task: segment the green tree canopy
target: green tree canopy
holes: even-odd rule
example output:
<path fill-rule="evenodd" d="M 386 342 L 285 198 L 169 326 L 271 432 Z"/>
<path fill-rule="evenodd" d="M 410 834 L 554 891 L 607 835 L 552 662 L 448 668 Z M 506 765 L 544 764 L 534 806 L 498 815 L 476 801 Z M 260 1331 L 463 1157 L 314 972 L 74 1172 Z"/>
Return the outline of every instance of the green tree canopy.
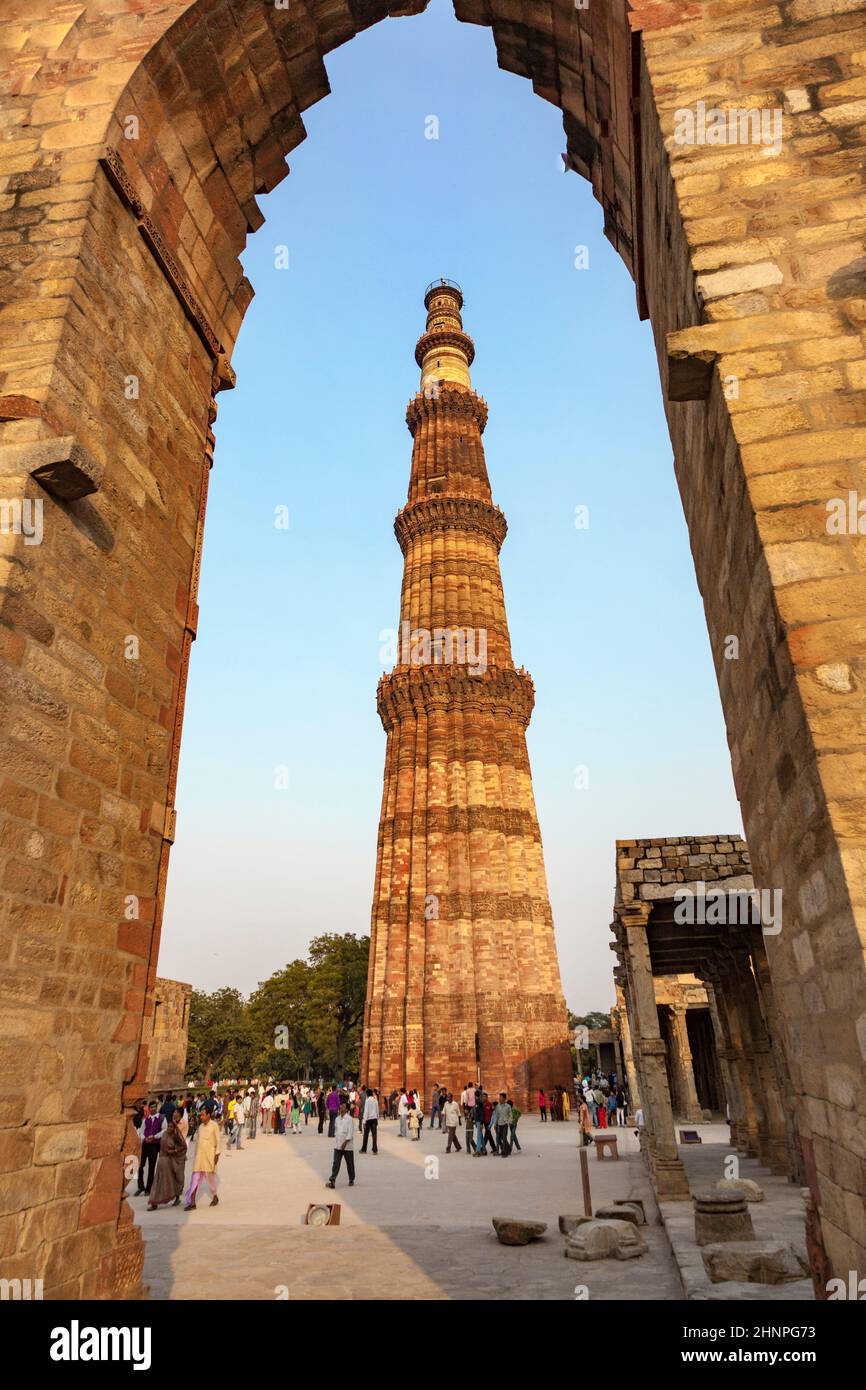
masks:
<path fill-rule="evenodd" d="M 188 1075 L 202 1076 L 208 1081 L 215 1075 L 241 1075 L 249 1073 L 255 1048 L 255 1043 L 246 1005 L 240 992 L 233 988 L 224 987 L 209 994 L 194 990 L 191 996 L 187 1064 Z"/>
<path fill-rule="evenodd" d="M 210 994 L 194 990 L 191 1005 L 187 1074 L 197 1077 L 271 1075 L 283 1079 L 325 1075 L 329 1077 L 357 1071 L 370 945 L 369 937 L 330 933 L 312 939 L 308 960 L 296 959 L 261 983 L 246 1002 L 237 990 L 225 987 Z"/>

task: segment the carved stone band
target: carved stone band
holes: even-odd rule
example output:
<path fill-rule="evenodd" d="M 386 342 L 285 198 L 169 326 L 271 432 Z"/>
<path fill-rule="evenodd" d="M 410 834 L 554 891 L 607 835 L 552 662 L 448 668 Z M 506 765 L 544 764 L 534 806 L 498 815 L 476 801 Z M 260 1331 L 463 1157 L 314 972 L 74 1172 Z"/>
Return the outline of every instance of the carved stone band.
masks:
<path fill-rule="evenodd" d="M 511 668 L 494 668 L 474 677 L 465 668 L 452 666 L 402 668 L 382 677 L 377 690 L 377 708 L 386 732 L 403 720 L 444 713 L 456 710 L 512 717 L 525 729 L 528 725 L 534 704 L 534 685 L 526 670 Z"/>
<path fill-rule="evenodd" d="M 475 355 L 475 349 L 473 341 L 470 336 L 457 329 L 439 329 L 424 333 L 418 340 L 415 349 L 415 357 L 418 367 L 422 366 L 424 357 L 434 348 L 455 347 L 466 356 L 468 365 L 471 366 Z"/>
<path fill-rule="evenodd" d="M 422 421 L 437 414 L 443 414 L 474 421 L 482 434 L 488 419 L 488 409 L 486 401 L 474 392 L 450 386 L 442 385 L 434 393 L 420 392 L 409 402 L 406 413 L 406 424 L 413 437 Z"/>
<path fill-rule="evenodd" d="M 483 534 L 493 541 L 498 554 L 507 533 L 507 523 L 504 515 L 498 507 L 481 499 L 451 495 L 440 495 L 421 499 L 402 508 L 394 522 L 395 534 L 404 556 L 410 542 L 419 535 L 450 530 Z"/>

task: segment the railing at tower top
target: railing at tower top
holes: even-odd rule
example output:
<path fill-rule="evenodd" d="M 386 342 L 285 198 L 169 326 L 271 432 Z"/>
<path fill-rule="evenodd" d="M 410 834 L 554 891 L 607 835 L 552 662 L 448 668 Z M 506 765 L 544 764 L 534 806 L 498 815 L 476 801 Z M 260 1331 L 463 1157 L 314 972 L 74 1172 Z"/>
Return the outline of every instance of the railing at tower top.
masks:
<path fill-rule="evenodd" d="M 462 288 L 458 283 L 446 278 L 441 278 L 431 282 L 426 288 L 424 294 L 425 299 L 434 290 L 440 288 L 447 288 L 455 290 L 462 295 Z"/>

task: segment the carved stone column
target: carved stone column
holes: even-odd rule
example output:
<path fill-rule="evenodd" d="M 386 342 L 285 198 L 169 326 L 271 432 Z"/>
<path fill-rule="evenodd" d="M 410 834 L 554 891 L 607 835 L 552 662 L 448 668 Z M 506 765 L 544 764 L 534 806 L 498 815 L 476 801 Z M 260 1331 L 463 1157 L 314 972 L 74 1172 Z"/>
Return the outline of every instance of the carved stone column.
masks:
<path fill-rule="evenodd" d="M 778 1084 L 780 1103 L 783 1114 L 787 1139 L 787 1172 L 792 1181 L 801 1186 L 805 1186 L 806 1178 L 796 1120 L 796 1112 L 791 1101 L 794 1092 L 783 1045 L 781 1027 L 776 1006 L 764 939 L 760 928 L 756 927 L 751 934 L 751 953 L 759 1003 L 770 1044 L 771 1056 Z"/>
<path fill-rule="evenodd" d="M 748 1126 L 746 1120 L 746 1110 L 737 1067 L 737 1054 L 732 1042 L 727 1013 L 724 1003 L 722 977 L 718 962 L 715 956 L 712 962 L 707 962 L 698 974 L 708 986 L 708 1001 L 716 1042 L 717 1055 L 726 1095 L 731 1144 L 739 1154 L 746 1155 L 748 1148 Z"/>
<path fill-rule="evenodd" d="M 789 1138 L 785 1115 L 781 1102 L 778 1073 L 774 1064 L 771 1041 L 760 1002 L 756 980 L 752 970 L 748 938 L 742 937 L 742 949 L 735 951 L 733 961 L 744 1017 L 751 1040 L 750 1056 L 757 1081 L 760 1123 L 759 1128 L 759 1149 L 762 1160 L 775 1174 L 790 1175 Z"/>
<path fill-rule="evenodd" d="M 745 1131 L 740 1133 L 740 1153 L 744 1144 L 746 1156 L 760 1158 L 762 1162 L 768 1162 L 769 1156 L 767 1127 L 758 1074 L 753 1062 L 751 1030 L 744 1004 L 735 951 L 721 950 L 717 953 L 720 969 L 719 1003 L 726 1018 L 732 1056 L 732 1063 L 736 1071 L 743 1103 L 743 1116 Z"/>
<path fill-rule="evenodd" d="M 641 1084 L 644 1114 L 649 1138 L 650 1162 L 658 1198 L 662 1200 L 688 1200 L 690 1196 L 688 1181 L 677 1148 L 665 1059 L 665 1045 L 660 1032 L 647 934 L 650 904 L 637 903 L 621 908 L 620 917 L 624 930 L 630 989 L 635 1011 L 634 1026 L 638 1054 L 641 1060 Z"/>
<path fill-rule="evenodd" d="M 640 1090 L 635 1062 L 629 1007 L 624 983 L 617 979 L 616 984 L 617 1007 L 620 1023 L 621 1047 L 630 1107 L 632 1116 L 641 1105 Z"/>
<path fill-rule="evenodd" d="M 698 1122 L 703 1118 L 695 1084 L 692 1054 L 688 1036 L 686 1015 L 688 1010 L 684 1004 L 671 1005 L 671 1062 L 676 1075 L 676 1088 L 681 1104 L 683 1119 L 692 1122 Z"/>

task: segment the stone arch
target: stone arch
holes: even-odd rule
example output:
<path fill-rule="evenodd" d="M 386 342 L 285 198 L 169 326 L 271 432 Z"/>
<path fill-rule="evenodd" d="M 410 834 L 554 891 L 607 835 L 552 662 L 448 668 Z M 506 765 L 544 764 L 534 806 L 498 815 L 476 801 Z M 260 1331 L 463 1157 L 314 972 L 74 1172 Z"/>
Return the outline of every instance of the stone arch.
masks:
<path fill-rule="evenodd" d="M 39 0 L 0 28 L 7 63 L 2 219 L 4 309 L 0 317 L 0 467 L 7 496 L 44 504 L 43 544 L 19 530 L 0 536 L 3 808 L 0 898 L 7 961 L 3 1065 L 17 1081 L 2 1102 L 2 1243 L 11 1277 L 40 1274 L 48 1291 L 88 1297 L 137 1287 L 141 1248 L 120 1192 L 128 1108 L 147 1083 L 141 1027 L 151 1008 L 161 909 L 174 826 L 174 790 L 216 408 L 213 394 L 233 383 L 230 354 L 252 292 L 237 261 L 247 235 L 262 222 L 255 196 L 275 186 L 303 133 L 302 110 L 327 92 L 323 55 L 381 18 L 423 9 L 362 0 L 295 0 L 287 11 L 249 0 L 85 1 L 76 15 Z M 456 0 L 458 18 L 492 27 L 499 62 L 563 110 L 568 165 L 590 179 L 611 238 L 635 279 L 639 311 L 652 319 L 674 450 L 758 887 L 782 887 L 789 919 L 767 948 L 797 1106 L 804 1157 L 835 1272 L 864 1266 L 863 1163 L 854 1135 L 866 1048 L 864 917 L 864 555 L 860 533 L 828 536 L 823 501 L 863 486 L 863 340 L 858 55 L 866 48 L 863 12 L 849 7 L 828 26 L 823 0 L 786 0 L 759 10 L 747 0 L 613 0 L 579 9 L 567 0 Z M 706 98 L 780 110 L 786 139 L 772 161 L 754 143 L 716 149 L 673 142 L 674 112 Z M 138 139 L 126 139 L 124 120 L 138 118 Z M 738 660 L 726 659 L 728 636 L 738 637 Z"/>

